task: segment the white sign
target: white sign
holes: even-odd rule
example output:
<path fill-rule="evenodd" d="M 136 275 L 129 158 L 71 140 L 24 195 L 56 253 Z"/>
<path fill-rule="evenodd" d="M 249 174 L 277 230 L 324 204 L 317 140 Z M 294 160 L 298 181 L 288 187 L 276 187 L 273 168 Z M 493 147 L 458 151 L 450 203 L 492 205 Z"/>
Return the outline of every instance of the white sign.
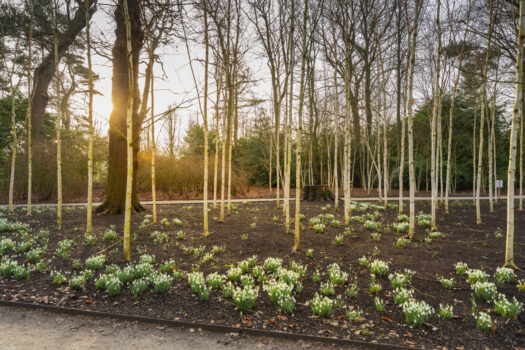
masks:
<path fill-rule="evenodd" d="M 503 188 L 503 180 L 496 180 L 496 188 Z"/>

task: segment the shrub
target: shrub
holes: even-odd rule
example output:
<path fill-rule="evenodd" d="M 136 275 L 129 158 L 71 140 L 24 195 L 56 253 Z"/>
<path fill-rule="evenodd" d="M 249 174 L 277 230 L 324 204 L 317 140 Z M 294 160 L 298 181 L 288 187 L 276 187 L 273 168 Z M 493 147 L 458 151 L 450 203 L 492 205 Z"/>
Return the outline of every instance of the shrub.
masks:
<path fill-rule="evenodd" d="M 71 277 L 69 281 L 69 285 L 72 289 L 77 290 L 84 290 L 85 288 L 86 283 L 86 279 L 84 275 L 75 275 Z"/>
<path fill-rule="evenodd" d="M 345 292 L 348 297 L 350 298 L 354 298 L 357 296 L 359 289 L 357 285 L 357 284 L 354 283 L 349 285 Z"/>
<path fill-rule="evenodd" d="M 51 274 L 53 284 L 60 285 L 65 284 L 67 280 L 67 279 L 65 276 L 65 275 L 58 271 L 52 271 Z"/>
<path fill-rule="evenodd" d="M 72 246 L 74 242 L 73 241 L 68 239 L 66 239 L 59 241 L 58 244 L 55 254 L 56 256 L 65 260 L 69 259 L 69 254 Z"/>
<path fill-rule="evenodd" d="M 106 281 L 106 289 L 110 297 L 111 296 L 115 296 L 120 294 L 122 283 L 117 276 L 109 276 L 107 280 Z"/>
<path fill-rule="evenodd" d="M 492 320 L 489 313 L 483 312 L 482 311 L 474 315 L 473 313 L 473 315 L 476 321 L 476 324 L 477 328 L 483 331 L 488 332 L 492 330 L 493 329 L 493 325 Z"/>
<path fill-rule="evenodd" d="M 413 297 L 413 290 L 409 290 L 404 288 L 395 288 L 393 292 L 393 297 L 395 304 L 401 305 L 406 302 L 411 298 Z"/>
<path fill-rule="evenodd" d="M 455 283 L 453 278 L 448 278 L 448 279 L 442 276 L 441 277 L 437 277 L 439 278 L 437 279 L 445 289 L 452 289 Z"/>
<path fill-rule="evenodd" d="M 141 278 L 148 278 L 152 276 L 153 272 L 153 268 L 151 264 L 147 263 L 140 263 L 135 266 L 134 273 L 135 277 L 140 279 Z"/>
<path fill-rule="evenodd" d="M 238 307 L 242 312 L 246 312 L 252 309 L 258 296 L 258 288 L 254 288 L 249 286 L 242 288 L 237 287 L 233 292 L 233 299 Z"/>
<path fill-rule="evenodd" d="M 150 238 L 152 239 L 154 244 L 161 244 L 166 243 L 169 241 L 169 237 L 167 233 L 158 231 L 155 231 L 150 234 Z"/>
<path fill-rule="evenodd" d="M 397 239 L 395 243 L 395 246 L 399 248 L 403 248 L 412 241 L 409 240 L 409 239 L 402 237 L 401 237 Z"/>
<path fill-rule="evenodd" d="M 42 250 L 41 248 L 34 248 L 27 252 L 25 256 L 26 256 L 26 258 L 29 262 L 34 263 L 38 262 L 41 258 Z"/>
<path fill-rule="evenodd" d="M 182 221 L 180 219 L 176 218 L 175 217 L 172 221 L 174 225 L 178 226 L 182 226 Z"/>
<path fill-rule="evenodd" d="M 242 271 L 241 268 L 237 267 L 231 267 L 227 272 L 227 277 L 232 281 L 236 282 L 240 281 L 241 275 L 242 275 Z"/>
<path fill-rule="evenodd" d="M 369 265 L 369 259 L 365 256 L 361 256 L 363 257 L 359 258 L 359 265 L 363 267 L 368 267 Z"/>
<path fill-rule="evenodd" d="M 467 270 L 468 267 L 466 263 L 461 262 L 457 262 L 459 263 L 456 263 L 455 268 L 456 274 L 461 275 L 465 274 Z"/>
<path fill-rule="evenodd" d="M 406 278 L 405 274 L 397 273 L 397 272 L 393 274 L 389 274 L 388 277 L 390 281 L 392 288 L 401 288 L 405 287 L 408 282 L 407 278 Z"/>
<path fill-rule="evenodd" d="M 380 223 L 377 222 L 373 220 L 366 220 L 364 224 L 365 228 L 372 230 L 376 229 L 380 227 Z"/>
<path fill-rule="evenodd" d="M 273 272 L 277 270 L 278 268 L 282 266 L 282 259 L 269 257 L 264 261 L 264 265 L 265 269 L 269 272 Z"/>
<path fill-rule="evenodd" d="M 380 283 L 371 283 L 369 288 L 370 292 L 375 294 L 379 293 L 382 289 L 382 287 Z"/>
<path fill-rule="evenodd" d="M 525 290 L 525 279 L 522 279 L 517 282 L 517 287 L 519 291 L 524 292 Z"/>
<path fill-rule="evenodd" d="M 7 276 L 12 276 L 14 272 L 14 269 L 18 266 L 18 262 L 9 258 L 4 257 L 0 262 L 0 274 Z"/>
<path fill-rule="evenodd" d="M 409 221 L 409 217 L 406 215 L 398 215 L 397 219 L 398 219 L 399 222 L 407 222 Z"/>
<path fill-rule="evenodd" d="M 283 282 L 274 280 L 267 283 L 263 286 L 263 290 L 267 293 L 272 303 L 277 303 L 279 298 L 286 295 L 290 296 L 292 292 L 293 288 L 293 286 Z"/>
<path fill-rule="evenodd" d="M 103 268 L 106 260 L 106 256 L 102 254 L 99 255 L 90 257 L 86 259 L 85 264 L 87 269 L 93 270 L 95 271 L 99 270 Z"/>
<path fill-rule="evenodd" d="M 409 226 L 409 223 L 407 222 L 401 222 L 397 223 L 393 223 L 392 225 L 395 230 L 400 233 L 402 232 L 406 232 Z"/>
<path fill-rule="evenodd" d="M 170 276 L 166 273 L 158 273 L 153 276 L 152 281 L 153 287 L 155 292 L 158 293 L 166 293 L 170 288 L 171 287 L 172 277 Z"/>
<path fill-rule="evenodd" d="M 175 263 L 173 259 L 168 260 L 170 261 L 166 261 L 159 267 L 159 271 L 163 273 L 166 273 L 174 271 L 175 267 Z"/>
<path fill-rule="evenodd" d="M 451 305 L 444 305 L 440 304 L 438 313 L 441 318 L 445 318 L 448 319 L 452 317 L 453 313 L 453 306 Z"/>
<path fill-rule="evenodd" d="M 328 317 L 332 314 L 332 309 L 334 302 L 333 300 L 327 297 L 321 297 L 316 293 L 313 299 L 310 300 L 309 303 L 311 307 L 313 313 L 318 316 L 327 318 Z"/>
<path fill-rule="evenodd" d="M 324 230 L 326 226 L 322 223 L 320 223 L 313 225 L 313 227 L 314 231 L 318 233 L 322 233 Z"/>
<path fill-rule="evenodd" d="M 137 298 L 139 294 L 141 294 L 146 291 L 150 284 L 150 280 L 147 278 L 140 278 L 133 281 L 130 289 L 133 295 L 133 298 Z"/>
<path fill-rule="evenodd" d="M 24 279 L 29 280 L 30 276 L 30 273 L 29 268 L 26 267 L 22 265 L 17 265 L 13 270 L 13 275 L 16 279 L 20 280 Z"/>
<path fill-rule="evenodd" d="M 342 245 L 343 241 L 343 236 L 341 233 L 340 235 L 336 235 L 334 241 L 335 244 L 338 245 Z"/>
<path fill-rule="evenodd" d="M 321 283 L 320 288 L 320 290 L 321 294 L 326 296 L 329 295 L 333 295 L 335 294 L 335 290 L 334 285 L 330 282 L 324 282 L 326 283 Z"/>
<path fill-rule="evenodd" d="M 381 234 L 377 233 L 372 233 L 371 236 L 374 241 L 379 242 L 381 239 Z"/>
<path fill-rule="evenodd" d="M 482 300 L 487 301 L 493 300 L 496 296 L 497 294 L 497 290 L 496 285 L 492 282 L 483 282 L 479 281 L 475 283 L 470 287 L 473 289 L 476 296 L 477 297 Z"/>
<path fill-rule="evenodd" d="M 226 282 L 228 283 L 223 284 L 222 289 L 222 294 L 224 298 L 231 298 L 233 295 L 234 286 L 232 282 L 230 281 Z"/>
<path fill-rule="evenodd" d="M 150 264 L 150 265 L 154 264 L 155 260 L 155 256 L 154 255 L 146 254 L 142 254 L 139 258 L 139 264 Z"/>
<path fill-rule="evenodd" d="M 407 322 L 409 325 L 418 327 L 425 323 L 428 319 L 430 315 L 434 312 L 433 308 L 424 301 L 417 301 L 409 300 L 401 305 L 404 314 Z"/>
<path fill-rule="evenodd" d="M 385 304 L 383 300 L 378 297 L 375 297 L 374 300 L 374 302 L 376 309 L 379 313 L 383 312 L 385 308 Z"/>
<path fill-rule="evenodd" d="M 348 273 L 341 271 L 339 265 L 336 263 L 334 263 L 328 266 L 328 273 L 331 284 L 332 283 L 335 285 L 342 285 L 346 282 L 348 275 Z"/>
<path fill-rule="evenodd" d="M 443 237 L 443 234 L 441 232 L 433 231 L 434 232 L 429 232 L 428 237 L 432 239 L 435 239 Z"/>
<path fill-rule="evenodd" d="M 496 279 L 496 283 L 500 284 L 505 283 L 512 283 L 516 281 L 516 276 L 513 269 L 511 268 L 502 267 L 498 267 L 496 270 L 496 276 L 495 274 Z"/>
<path fill-rule="evenodd" d="M 206 278 L 206 280 L 209 286 L 213 289 L 220 289 L 220 288 L 222 285 L 223 279 L 223 275 L 221 275 L 216 272 L 209 274 Z"/>
<path fill-rule="evenodd" d="M 477 269 L 468 269 L 466 273 L 467 273 L 468 277 L 468 280 L 470 284 L 474 284 L 478 282 L 485 282 L 488 276 L 483 270 Z"/>
<path fill-rule="evenodd" d="M 347 319 L 351 322 L 355 321 L 359 321 L 362 314 L 362 312 L 360 309 L 357 309 L 353 310 L 348 310 L 345 315 Z"/>
<path fill-rule="evenodd" d="M 507 317 L 516 319 L 519 314 L 523 311 L 523 304 L 521 303 L 514 296 L 512 302 L 507 299 L 504 294 L 499 294 L 497 298 L 494 302 L 494 310 L 503 317 Z"/>
<path fill-rule="evenodd" d="M 111 241 L 117 239 L 118 235 L 116 231 L 114 226 L 112 226 L 106 230 L 103 235 L 103 240 L 106 241 Z"/>
<path fill-rule="evenodd" d="M 316 270 L 313 275 L 312 277 L 312 281 L 315 283 L 319 283 L 321 279 L 321 278 L 320 274 L 318 270 Z"/>
<path fill-rule="evenodd" d="M 254 284 L 254 280 L 252 276 L 250 275 L 242 275 L 240 281 L 242 286 L 244 287 L 249 286 L 253 286 Z"/>
<path fill-rule="evenodd" d="M 131 282 L 133 278 L 134 270 L 132 265 L 129 265 L 125 267 L 117 272 L 116 275 L 123 285 L 124 284 Z"/>
<path fill-rule="evenodd" d="M 193 272 L 187 274 L 187 278 L 190 286 L 191 291 L 194 293 L 198 293 L 201 289 L 206 288 L 205 284 L 205 280 L 202 272 Z"/>
<path fill-rule="evenodd" d="M 388 271 L 389 267 L 387 263 L 381 260 L 376 259 L 370 263 L 370 272 L 378 276 L 384 276 Z"/>

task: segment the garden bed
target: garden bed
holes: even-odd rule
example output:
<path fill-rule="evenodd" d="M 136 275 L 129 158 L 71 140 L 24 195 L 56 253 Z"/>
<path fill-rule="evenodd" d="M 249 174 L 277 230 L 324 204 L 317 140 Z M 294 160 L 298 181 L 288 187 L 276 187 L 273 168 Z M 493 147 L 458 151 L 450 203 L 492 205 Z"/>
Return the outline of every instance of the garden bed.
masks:
<path fill-rule="evenodd" d="M 131 315 L 325 336 L 418 347 L 479 348 L 483 346 L 512 348 L 525 343 L 525 312 L 515 318 L 498 316 L 494 303 L 474 298 L 477 312 L 489 312 L 495 327 L 490 331 L 479 330 L 472 314 L 472 289 L 466 275 L 456 275 L 455 264 L 462 261 L 471 269 L 482 269 L 489 275 L 487 281 L 495 282 L 496 269 L 504 260 L 505 202 L 500 202 L 493 213 L 488 213 L 488 201 L 482 201 L 483 225 L 475 225 L 475 210 L 470 201 L 452 201 L 449 216 L 438 210 L 438 227 L 443 236 L 429 239 L 428 226 L 417 225 L 415 238 L 410 242 L 403 242 L 402 224 L 397 232 L 391 224 L 399 222 L 397 210 L 358 204 L 353 212 L 354 220 L 347 226 L 343 225 L 342 210 L 337 211 L 323 203 L 303 203 L 301 211 L 304 215 L 300 251 L 292 254 L 293 236 L 284 233 L 284 219 L 274 203 L 239 203 L 223 223 L 217 223 L 218 209 L 210 210 L 210 236 L 202 237 L 202 206 L 168 205 L 158 207 L 159 225 L 148 224 L 145 212 L 132 216 L 132 258 L 135 268 L 142 255 L 143 265 L 150 255 L 155 257 L 152 274 L 181 278 L 172 280 L 167 293 L 156 293 L 152 285 L 134 298 L 131 288 L 133 281 L 121 285 L 119 294 L 110 297 L 108 290 L 96 288 L 96 282 L 106 269 L 117 276 L 112 264 L 118 265 L 121 272 L 127 265 L 122 259 L 121 237 L 123 216 L 94 216 L 95 241 L 88 245 L 84 239 L 85 208 L 65 208 L 62 232 L 55 229 L 56 214 L 52 208 L 35 208 L 33 217 L 27 217 L 23 208 L 12 214 L 3 212 L 2 217 L 11 222 L 26 223 L 30 229 L 26 234 L 22 225 L 9 226 L 4 221 L 0 238 L 10 238 L 13 243 L 12 249 L 0 247 L 3 267 L 9 264 L 8 259 L 31 269 L 29 280 L 25 279 L 23 268 L 17 268 L 20 279 L 4 275 L 0 280 L 0 299 Z M 265 271 L 266 282 L 254 277 L 254 287 L 260 287 L 253 309 L 241 313 L 232 298 L 223 296 L 222 289 L 210 291 L 208 300 L 202 300 L 198 292 L 193 294 L 184 273 L 198 270 L 206 277 L 215 272 L 225 276 L 231 266 L 236 266 L 245 260 L 248 271 L 242 275 L 252 275 L 253 270 Z M 413 299 L 427 302 L 435 310 L 421 327 L 409 326 L 400 306 L 394 303 L 394 289 L 387 275 L 397 272 L 403 274 L 407 268 L 415 273 L 405 289 L 413 290 Z M 302 275 L 302 266 L 307 267 L 306 274 L 290 283 L 295 304 L 291 313 L 280 313 L 262 286 L 274 280 L 282 280 L 291 269 Z M 348 275 L 343 282 L 333 286 L 334 294 L 327 297 L 337 302 L 328 318 L 313 315 L 311 301 L 329 279 L 328 270 L 334 262 Z M 516 212 L 515 262 L 518 266 L 525 267 L 525 238 L 520 234 L 525 228 L 525 214 Z M 388 272 L 383 276 L 376 275 L 375 282 L 383 287 L 376 295 L 370 292 L 370 267 L 364 266 L 366 261 L 382 260 L 388 264 Z M 514 297 L 520 302 L 525 301 L 525 293 L 518 290 L 516 282 L 497 284 L 497 292 L 504 294 L 510 302 Z M 440 305 L 453 305 L 453 317 L 448 319 L 437 316 Z M 269 273 L 269 257 L 282 259 L 283 270 Z M 444 288 L 438 277 L 455 280 L 452 289 Z M 417 211 L 429 212 L 429 203 L 417 201 Z M 385 303 L 384 311 L 379 313 L 374 302 L 376 297 Z M 359 310 L 361 316 L 350 322 L 346 315 Z M 55 284 L 58 274 L 65 277 L 64 284 Z M 516 281 L 525 278 L 524 272 L 516 271 Z M 138 280 L 136 268 L 130 270 L 134 281 Z M 313 282 L 317 269 L 320 273 L 320 282 Z M 348 296 L 352 287 L 359 292 L 353 297 Z M 81 289 L 73 289 L 75 279 Z M 86 264 L 95 271 L 88 274 Z M 87 259 L 99 255 L 104 258 Z M 312 220 L 321 214 L 325 217 Z"/>

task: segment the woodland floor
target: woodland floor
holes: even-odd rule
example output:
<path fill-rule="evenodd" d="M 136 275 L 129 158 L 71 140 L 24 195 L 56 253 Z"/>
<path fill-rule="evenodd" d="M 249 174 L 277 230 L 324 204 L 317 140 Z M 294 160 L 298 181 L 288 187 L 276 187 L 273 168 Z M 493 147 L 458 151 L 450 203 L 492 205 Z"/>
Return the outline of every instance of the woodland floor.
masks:
<path fill-rule="evenodd" d="M 352 222 L 346 235 L 344 225 L 337 227 L 327 226 L 322 234 L 308 227 L 308 219 L 321 213 L 325 203 L 302 203 L 301 211 L 305 216 L 300 251 L 292 254 L 293 236 L 284 233 L 283 218 L 273 202 L 241 203 L 223 223 L 216 222 L 219 212 L 214 208 L 210 214 L 210 236 L 202 237 L 202 206 L 165 205 L 158 207 L 158 219 L 167 218 L 171 226 L 151 225 L 141 229 L 140 224 L 151 208 L 132 217 L 132 230 L 136 235 L 132 245 L 132 261 L 144 253 L 154 254 L 158 263 L 174 258 L 177 270 L 190 271 L 198 265 L 205 274 L 217 271 L 224 274 L 229 266 L 257 254 L 259 265 L 268 257 L 282 257 L 284 267 L 292 260 L 308 266 L 302 292 L 295 295 L 297 301 L 293 315 L 279 315 L 265 292 L 261 290 L 253 310 L 241 317 L 232 300 L 223 298 L 220 292 L 214 291 L 207 302 L 192 294 L 186 280 L 174 281 L 167 294 L 155 294 L 151 288 L 134 300 L 128 287 L 123 287 L 120 295 L 110 298 L 106 291 L 96 290 L 94 279 L 88 281 L 85 291 L 73 291 L 66 285 L 53 285 L 49 270 L 73 271 L 73 260 L 82 262 L 100 252 L 107 254 L 107 265 L 114 263 L 124 267 L 120 243 L 109 249 L 116 241 L 105 242 L 101 236 L 110 225 L 114 225 L 117 232 L 122 232 L 123 216 L 94 216 L 94 225 L 97 241 L 91 245 L 84 244 L 85 208 L 65 208 L 62 232 L 55 229 L 56 214 L 53 209 L 39 208 L 32 217 L 27 217 L 23 208 L 17 208 L 14 214 L 1 214 L 10 220 L 28 223 L 35 235 L 42 229 L 50 230 L 48 249 L 41 255 L 50 263 L 47 271 L 32 271 L 29 280 L 17 280 L 12 277 L 0 277 L 0 299 L 161 318 L 220 324 L 361 340 L 416 347 L 483 349 L 516 349 L 525 343 L 525 311 L 516 319 L 507 319 L 491 313 L 497 324 L 495 332 L 485 333 L 477 329 L 471 308 L 472 291 L 464 276 L 455 275 L 454 265 L 461 260 L 471 268 L 482 268 L 492 277 L 504 259 L 506 216 L 505 201 L 496 204 L 494 213 L 489 213 L 487 201 L 482 201 L 483 225 L 475 225 L 475 209 L 470 201 L 451 201 L 450 215 L 446 215 L 441 208 L 438 212 L 438 226 L 444 237 L 424 243 L 429 228 L 417 226 L 415 238 L 404 248 L 396 248 L 393 243 L 404 234 L 393 231 L 391 224 L 397 221 L 397 209 L 387 209 L 380 212 L 381 227 L 374 231 L 366 229 L 362 223 Z M 454 304 L 454 318 L 446 320 L 434 314 L 422 328 L 409 328 L 398 305 L 393 302 L 390 284 L 386 277 L 377 277 L 384 290 L 378 295 L 386 301 L 386 310 L 380 314 L 374 309 L 374 296 L 368 292 L 370 280 L 369 268 L 359 266 L 358 259 L 364 255 L 371 256 L 376 250 L 377 258 L 389 262 L 389 272 L 402 271 L 406 268 L 416 271 L 412 285 L 417 300 L 424 300 L 437 310 L 440 304 Z M 347 308 L 359 307 L 364 312 L 359 323 L 349 323 L 345 318 L 345 309 L 335 309 L 329 319 L 315 317 L 307 303 L 319 289 L 319 284 L 312 281 L 312 275 L 316 269 L 325 274 L 328 265 L 335 262 L 356 279 L 359 290 L 357 297 L 352 299 L 345 297 L 345 286 L 336 287 L 336 295 L 342 296 Z M 525 211 L 516 213 L 515 263 L 525 268 Z M 207 253 L 215 245 L 225 247 L 225 252 L 215 255 L 211 261 L 199 262 L 200 257 L 184 254 L 181 247 L 204 246 Z M 55 251 L 59 241 L 66 238 L 76 240 L 68 261 L 55 257 Z M 525 293 L 519 291 L 515 284 L 501 284 L 497 289 L 510 299 L 514 296 L 525 303 Z M 454 277 L 456 284 L 453 290 L 445 290 L 437 280 L 437 276 Z M 150 235 L 154 231 L 166 232 L 169 238 L 167 243 L 155 245 Z M 429 202 L 416 202 L 416 211 L 429 212 Z M 329 207 L 328 211 L 343 223 L 342 212 Z M 477 301 L 479 310 L 491 309 L 491 304 Z M 370 238 L 373 232 L 381 233 L 382 238 L 378 243 Z M 343 244 L 334 244 L 335 235 L 344 235 Z M 360 331 L 364 323 L 368 325 L 369 332 L 366 336 Z M 10 256 L 23 264 L 24 254 Z M 173 217 L 182 220 L 182 226 L 172 224 Z M 178 230 L 186 233 L 183 241 L 177 238 Z M 516 271 L 518 280 L 525 278 L 525 272 Z M 307 249 L 313 249 L 313 257 L 305 256 Z M 0 231 L 0 239 L 11 234 Z M 354 210 L 353 216 L 365 214 Z M 280 221 L 274 222 L 275 215 Z"/>

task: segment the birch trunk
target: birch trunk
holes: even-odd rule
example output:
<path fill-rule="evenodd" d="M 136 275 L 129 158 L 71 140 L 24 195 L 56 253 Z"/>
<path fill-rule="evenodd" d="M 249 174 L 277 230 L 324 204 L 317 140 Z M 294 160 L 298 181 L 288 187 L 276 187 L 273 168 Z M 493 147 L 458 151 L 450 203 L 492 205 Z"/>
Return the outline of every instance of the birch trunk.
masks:
<path fill-rule="evenodd" d="M 54 58 L 55 70 L 57 74 L 56 78 L 57 102 L 56 136 L 57 148 L 57 226 L 59 230 L 61 230 L 62 224 L 62 166 L 61 143 L 61 109 L 59 105 L 61 100 L 60 91 L 60 78 L 58 52 L 58 33 L 56 17 L 56 11 L 57 3 L 55 2 L 52 12 L 52 17 L 54 32 Z"/>
<path fill-rule="evenodd" d="M 87 53 L 88 75 L 88 126 L 89 132 L 88 155 L 88 180 L 87 199 L 86 222 L 86 236 L 92 237 L 93 233 L 92 221 L 93 203 L 93 145 L 94 139 L 93 116 L 93 79 L 91 55 L 91 43 L 89 10 L 89 0 L 86 0 L 86 37 Z"/>
<path fill-rule="evenodd" d="M 154 98 L 154 85 L 153 62 L 153 52 L 150 47 L 150 55 L 152 62 L 150 74 L 151 74 L 150 82 L 151 82 L 151 119 L 151 143 L 152 147 L 151 162 L 151 180 L 152 202 L 152 214 L 153 224 L 157 224 L 157 212 L 156 189 L 156 146 L 155 131 Z"/>
<path fill-rule="evenodd" d="M 522 124 L 523 120 L 523 116 L 520 106 L 523 100 L 523 88 L 522 84 L 523 80 L 524 60 L 525 24 L 525 18 L 524 9 L 525 0 L 519 0 L 519 27 L 517 57 L 516 80 L 516 94 L 511 122 L 510 143 L 509 155 L 508 178 L 507 205 L 507 228 L 505 258 L 505 266 L 515 267 L 514 258 L 514 233 L 515 229 L 514 222 L 514 209 L 515 203 L 514 196 L 516 163 L 517 149 L 518 123 Z"/>
<path fill-rule="evenodd" d="M 285 193 L 285 214 L 284 212 L 285 220 L 285 232 L 290 234 L 290 225 L 291 221 L 290 214 L 290 196 L 291 176 L 292 154 L 292 136 L 293 114 L 293 84 L 294 78 L 293 74 L 294 66 L 294 42 L 295 20 L 295 1 L 291 0 L 291 5 L 290 22 L 291 22 L 289 42 L 289 61 L 288 65 L 289 75 L 288 79 L 289 83 L 288 101 L 285 115 L 287 115 L 288 121 L 288 127 L 286 135 L 286 152 Z"/>
<path fill-rule="evenodd" d="M 220 90 L 220 84 L 218 79 L 217 81 L 217 89 L 215 109 L 215 119 L 216 123 L 215 130 L 215 144 L 214 173 L 213 196 L 213 209 L 217 209 L 217 187 L 218 173 L 219 139 L 220 132 L 219 131 L 219 112 Z M 271 164 L 270 167 L 271 170 Z"/>
<path fill-rule="evenodd" d="M 31 216 L 32 206 L 32 132 L 31 109 L 32 90 L 31 73 L 32 44 L 33 25 L 34 19 L 34 6 L 33 1 L 29 1 L 31 7 L 30 14 L 30 19 L 28 41 L 28 51 L 27 74 L 28 83 L 27 84 L 27 94 L 28 106 L 26 111 L 27 129 L 27 143 L 28 165 L 28 176 L 27 199 L 27 216 Z"/>
<path fill-rule="evenodd" d="M 134 97 L 133 68 L 131 34 L 131 30 L 127 0 L 123 0 L 123 16 L 126 34 L 126 50 L 128 70 L 128 92 L 126 116 L 126 132 L 127 154 L 127 169 L 126 184 L 125 207 L 123 248 L 124 258 L 126 261 L 130 261 L 130 238 L 132 202 L 133 174 L 133 118 L 132 120 Z"/>
<path fill-rule="evenodd" d="M 422 2 L 421 0 L 415 0 L 415 7 L 414 22 L 412 30 L 412 40 L 410 52 L 409 83 L 408 81 L 408 140 L 409 162 L 410 201 L 409 231 L 408 235 L 411 240 L 413 238 L 415 231 L 415 189 L 416 185 L 415 180 L 414 157 L 413 136 L 413 106 L 414 102 L 413 97 L 413 83 L 415 60 L 415 54 L 417 41 L 419 13 L 420 13 Z"/>
<path fill-rule="evenodd" d="M 431 231 L 437 231 L 436 210 L 437 194 L 438 196 L 437 183 L 438 185 L 436 170 L 437 172 L 438 154 L 436 143 L 437 133 L 437 123 L 439 104 L 441 100 L 440 97 L 440 86 L 441 54 L 441 39 L 440 16 L 440 11 L 441 1 L 437 0 L 436 21 L 438 40 L 438 44 L 436 52 L 436 71 L 433 104 L 433 109 L 431 121 L 431 183 L 432 187 L 431 189 L 432 193 L 431 208 Z"/>
<path fill-rule="evenodd" d="M 486 51 L 487 49 L 485 60 L 482 77 L 481 96 L 480 128 L 479 135 L 480 135 L 479 148 L 479 152 L 477 168 L 477 175 L 476 182 L 477 180 L 476 193 L 476 220 L 477 224 L 481 224 L 480 194 L 481 188 L 481 177 L 483 153 L 484 139 L 484 122 L 486 110 L 486 86 L 488 66 L 489 59 L 490 55 L 490 51 L 492 31 L 492 26 L 493 0 L 489 0 L 489 22 L 487 44 Z"/>
<path fill-rule="evenodd" d="M 519 210 L 523 210 L 523 108 L 522 111 L 520 115 L 520 197 L 519 204 L 520 202 Z M 496 165 L 494 163 L 494 169 L 496 169 Z M 496 161 L 496 157 L 494 157 L 494 161 Z M 494 151 L 496 151 L 496 149 L 494 146 Z"/>
<path fill-rule="evenodd" d="M 458 72 L 455 79 L 451 95 L 451 99 L 449 113 L 448 137 L 447 148 L 447 161 L 446 172 L 445 195 L 445 210 L 446 214 L 449 214 L 449 193 L 451 189 L 451 166 L 452 144 L 453 122 L 453 118 L 454 112 L 455 102 L 457 91 L 457 87 L 459 83 L 463 58 L 463 54 L 464 46 L 462 46 L 461 52 L 458 59 Z"/>
<path fill-rule="evenodd" d="M 298 119 L 296 155 L 296 182 L 295 205 L 295 230 L 293 251 L 297 251 L 299 249 L 300 241 L 300 204 L 301 182 L 301 149 L 302 127 L 302 120 L 304 100 L 305 71 L 306 65 L 307 46 L 306 42 L 307 32 L 308 4 L 308 0 L 304 0 L 303 24 L 302 41 L 302 47 L 301 70 L 299 100 L 298 115 Z"/>
<path fill-rule="evenodd" d="M 338 148 L 339 141 L 338 137 L 339 133 L 338 131 L 339 127 L 339 101 L 337 81 L 337 71 L 338 70 L 334 69 L 334 85 L 335 95 L 334 118 L 334 127 L 335 131 L 334 138 L 334 153 L 333 157 L 334 157 L 333 173 L 334 193 L 334 207 L 337 212 L 339 205 L 339 190 L 338 167 Z"/>
<path fill-rule="evenodd" d="M 493 149 L 494 139 L 493 141 L 495 124 L 494 122 L 495 112 L 494 107 L 495 109 L 495 90 L 492 99 L 491 118 L 491 122 L 489 130 L 488 154 L 489 162 L 488 164 L 489 168 L 489 176 L 488 180 L 489 194 L 489 199 L 490 213 L 494 212 L 493 203 L 493 187 L 494 181 L 493 166 Z"/>
<path fill-rule="evenodd" d="M 205 47 L 205 71 L 204 73 L 205 77 L 203 109 L 204 138 L 204 163 L 203 186 L 203 236 L 209 236 L 208 219 L 208 172 L 209 162 L 208 155 L 209 151 L 208 130 L 208 118 L 207 114 L 208 102 L 208 76 L 209 54 L 208 24 L 207 11 L 207 1 L 205 0 L 203 9 L 204 15 L 204 25 Z M 152 109 L 153 107 L 153 98 L 152 100 Z"/>
<path fill-rule="evenodd" d="M 12 212 L 14 211 L 13 202 L 14 192 L 15 170 L 18 140 L 16 128 L 15 97 L 15 89 L 13 84 L 11 81 L 11 112 L 12 136 L 13 140 L 12 141 L 11 168 L 10 173 L 9 198 L 9 211 Z"/>

